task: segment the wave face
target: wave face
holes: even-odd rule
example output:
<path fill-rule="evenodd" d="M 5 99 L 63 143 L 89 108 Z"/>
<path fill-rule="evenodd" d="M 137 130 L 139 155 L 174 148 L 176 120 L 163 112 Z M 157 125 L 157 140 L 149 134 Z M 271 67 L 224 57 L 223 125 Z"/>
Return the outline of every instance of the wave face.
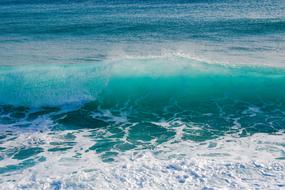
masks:
<path fill-rule="evenodd" d="M 0 5 L 0 184 L 0 189 L 165 189 L 284 189 L 285 93 L 285 13 L 285 4 L 283 0 L 261 1 L 214 1 L 202 0 L 186 1 L 182 0 L 168 1 L 153 0 L 141 1 L 97 1 L 81 0 L 75 1 L 55 0 L 1 0 Z"/>

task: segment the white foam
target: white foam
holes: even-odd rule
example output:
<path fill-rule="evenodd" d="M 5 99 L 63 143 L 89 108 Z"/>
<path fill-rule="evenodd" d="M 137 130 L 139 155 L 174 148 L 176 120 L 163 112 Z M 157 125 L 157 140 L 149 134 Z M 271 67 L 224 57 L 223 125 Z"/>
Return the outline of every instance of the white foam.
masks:
<path fill-rule="evenodd" d="M 1 188 L 8 189 L 83 189 L 257 189 L 281 189 L 285 187 L 285 162 L 275 158 L 284 157 L 284 143 L 285 138 L 284 134 L 276 135 L 259 134 L 249 137 L 239 138 L 229 137 L 198 143 L 188 141 L 184 141 L 174 144 L 169 143 L 163 144 L 152 150 L 139 150 L 126 152 L 121 154 L 117 157 L 115 162 L 107 163 L 102 162 L 98 154 L 92 151 L 85 152 L 95 143 L 88 137 L 89 131 L 83 131 L 76 134 L 76 144 L 71 150 L 60 152 L 45 152 L 41 154 L 48 159 L 44 162 L 39 163 L 33 167 L 22 171 L 16 171 L 11 175 L 1 176 Z M 55 134 L 41 133 L 21 134 L 16 141 L 5 142 L 4 146 L 8 148 L 19 145 L 30 145 L 40 141 L 45 149 L 49 148 L 49 142 L 56 140 L 63 140 L 59 137 L 69 132 L 66 131 Z M 77 153 L 81 153 L 83 157 L 79 158 L 73 157 Z M 0 161 L 2 166 L 8 164 L 7 160 Z"/>
<path fill-rule="evenodd" d="M 255 67 L 264 66 L 282 68 L 284 68 L 284 59 L 280 53 L 284 48 L 284 47 L 275 48 L 276 44 L 273 44 L 270 37 L 265 38 L 262 47 L 273 47 L 266 51 L 261 50 L 257 51 L 252 47 L 259 47 L 260 39 L 249 38 L 244 39 L 247 43 L 243 41 L 237 40 L 228 43 L 224 42 L 221 43 L 217 42 L 213 43 L 207 42 L 196 42 L 192 41 L 182 42 L 181 41 L 175 42 L 152 43 L 134 44 L 122 44 L 112 47 L 107 53 L 106 57 L 110 60 L 135 60 L 160 59 L 185 58 L 194 61 L 210 64 L 220 65 L 232 67 L 247 66 L 251 66 Z M 241 51 L 239 48 L 247 49 L 247 51 Z M 247 44 L 251 41 L 250 45 Z"/>
<path fill-rule="evenodd" d="M 111 122 L 117 124 L 126 123 L 128 121 L 127 117 L 127 113 L 121 112 L 119 116 L 116 116 L 112 114 L 110 110 L 103 110 L 99 109 L 99 111 L 93 112 L 91 115 L 93 118 L 105 121 L 106 122 Z"/>

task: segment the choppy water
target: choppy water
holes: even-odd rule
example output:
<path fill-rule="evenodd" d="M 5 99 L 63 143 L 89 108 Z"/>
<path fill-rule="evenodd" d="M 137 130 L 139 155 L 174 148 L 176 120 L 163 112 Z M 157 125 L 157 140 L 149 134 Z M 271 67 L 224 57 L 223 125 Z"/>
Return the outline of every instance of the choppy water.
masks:
<path fill-rule="evenodd" d="M 285 134 L 285 4 L 283 0 L 261 1 L 178 1 L 95 1 L 1 0 L 0 5 L 0 189 L 205 189 L 283 189 L 285 185 Z"/>

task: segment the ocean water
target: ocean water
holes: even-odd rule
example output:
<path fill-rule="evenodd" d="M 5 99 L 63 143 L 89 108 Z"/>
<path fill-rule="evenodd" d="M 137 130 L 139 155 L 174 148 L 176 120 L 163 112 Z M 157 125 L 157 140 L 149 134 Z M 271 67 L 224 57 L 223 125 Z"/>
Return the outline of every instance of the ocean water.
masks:
<path fill-rule="evenodd" d="M 285 1 L 281 0 L 135 0 L 4 0 L 0 0 L 0 189 L 164 189 L 199 189 L 203 190 L 224 189 L 285 189 Z"/>

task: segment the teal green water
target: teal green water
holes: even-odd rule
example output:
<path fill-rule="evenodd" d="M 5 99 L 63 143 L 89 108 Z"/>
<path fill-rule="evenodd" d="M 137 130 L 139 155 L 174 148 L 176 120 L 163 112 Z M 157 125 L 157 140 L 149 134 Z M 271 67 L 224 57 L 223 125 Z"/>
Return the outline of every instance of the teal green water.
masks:
<path fill-rule="evenodd" d="M 105 128 L 114 132 L 114 136 L 123 137 L 125 128 L 128 128 L 131 147 L 135 147 L 140 140 L 150 143 L 153 138 L 160 138 L 162 143 L 175 135 L 173 130 L 176 126 L 189 125 L 189 129 L 185 128 L 183 138 L 197 141 L 215 138 L 230 133 L 236 133 L 245 136 L 260 132 L 273 133 L 284 129 L 285 75 L 285 71 L 279 68 L 244 66 L 230 66 L 205 63 L 188 59 L 177 58 L 172 60 L 166 59 L 124 60 L 112 64 L 103 62 L 95 65 L 55 65 L 42 67 L 32 66 L 21 67 L 17 66 L 6 66 L 1 68 L 2 87 L 0 95 L 1 99 L 1 121 L 3 125 L 29 128 L 37 119 L 50 120 L 48 125 L 51 130 L 66 130 L 86 128 L 96 129 Z M 171 126 L 168 130 L 156 123 L 166 123 Z M 190 131 L 193 125 L 199 127 L 200 131 Z M 132 64 L 136 64 L 136 68 L 131 68 Z M 107 144 L 108 149 L 114 145 Z"/>

